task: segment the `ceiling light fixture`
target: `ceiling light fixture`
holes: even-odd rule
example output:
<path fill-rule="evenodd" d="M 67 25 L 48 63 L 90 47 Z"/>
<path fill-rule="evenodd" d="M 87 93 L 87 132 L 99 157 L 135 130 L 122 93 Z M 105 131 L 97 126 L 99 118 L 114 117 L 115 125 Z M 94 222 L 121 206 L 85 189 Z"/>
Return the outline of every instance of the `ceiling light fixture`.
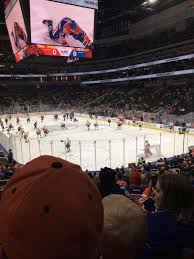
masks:
<path fill-rule="evenodd" d="M 154 4 L 159 1 L 157 0 L 147 0 L 141 4 L 143 5 L 141 6 L 146 6 Z"/>

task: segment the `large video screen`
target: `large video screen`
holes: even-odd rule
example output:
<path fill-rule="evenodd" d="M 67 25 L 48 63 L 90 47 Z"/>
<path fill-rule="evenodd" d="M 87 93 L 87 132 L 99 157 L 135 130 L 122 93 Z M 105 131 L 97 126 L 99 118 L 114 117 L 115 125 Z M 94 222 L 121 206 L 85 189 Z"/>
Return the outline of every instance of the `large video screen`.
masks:
<path fill-rule="evenodd" d="M 94 32 L 94 20 L 95 10 L 77 6 L 70 5 L 62 3 L 49 1 L 45 0 L 30 0 L 30 7 L 31 41 L 32 43 L 41 44 L 69 47 L 92 48 L 93 44 Z"/>
<path fill-rule="evenodd" d="M 9 36 L 10 39 L 13 52 L 15 54 L 19 51 L 26 46 L 28 40 L 27 35 L 26 27 L 25 26 L 24 19 L 22 13 L 21 6 L 19 1 L 16 2 L 16 3 L 9 14 L 6 20 L 6 25 L 8 30 Z"/>

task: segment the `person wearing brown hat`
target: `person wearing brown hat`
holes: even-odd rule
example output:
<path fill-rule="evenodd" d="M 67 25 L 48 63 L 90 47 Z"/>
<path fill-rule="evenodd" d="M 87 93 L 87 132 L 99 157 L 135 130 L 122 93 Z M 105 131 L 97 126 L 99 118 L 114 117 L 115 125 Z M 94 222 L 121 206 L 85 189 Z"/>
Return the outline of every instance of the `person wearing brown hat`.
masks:
<path fill-rule="evenodd" d="M 55 157 L 49 156 L 42 156 L 31 161 L 22 168 L 11 178 L 2 194 L 0 202 L 0 244 L 1 254 L 0 259 L 6 258 L 11 259 L 92 259 L 98 247 L 103 229 L 103 208 L 100 194 L 92 180 L 85 174 L 84 174 L 79 166 Z"/>

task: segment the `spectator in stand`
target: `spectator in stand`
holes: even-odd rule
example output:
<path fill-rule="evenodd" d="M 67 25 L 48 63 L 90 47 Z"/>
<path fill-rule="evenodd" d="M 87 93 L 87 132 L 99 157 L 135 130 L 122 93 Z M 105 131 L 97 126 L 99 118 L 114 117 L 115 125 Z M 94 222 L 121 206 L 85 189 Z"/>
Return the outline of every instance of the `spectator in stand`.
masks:
<path fill-rule="evenodd" d="M 141 207 L 146 211 L 155 211 L 156 208 L 154 199 L 153 198 L 155 190 L 158 177 L 157 175 L 153 175 L 155 176 L 151 176 L 150 178 L 148 187 L 144 190 L 142 195 L 138 202 L 140 206 Z"/>
<path fill-rule="evenodd" d="M 11 149 L 9 149 L 8 156 L 8 163 L 12 163 L 13 161 L 13 153 Z"/>
<path fill-rule="evenodd" d="M 93 259 L 98 250 L 103 228 L 103 208 L 100 195 L 95 185 L 89 177 L 83 173 L 80 167 L 71 163 L 55 157 L 47 156 L 42 156 L 31 161 L 22 168 L 11 178 L 2 194 L 0 202 L 0 258 L 19 259 L 33 259 L 37 258 L 44 259 Z"/>
<path fill-rule="evenodd" d="M 125 192 L 125 189 L 128 184 L 127 181 L 126 181 L 124 176 L 122 172 L 120 171 L 121 172 L 117 173 L 117 179 L 116 183 L 119 187 L 122 194 L 126 193 Z"/>
<path fill-rule="evenodd" d="M 194 249 L 194 225 L 193 221 L 194 209 L 194 191 L 191 185 L 184 176 L 172 174 L 167 174 L 159 176 L 156 186 L 154 198 L 158 209 L 156 213 L 147 213 L 146 217 L 148 226 L 148 241 L 152 258 L 156 259 L 160 258 L 182 258 L 184 248 Z"/>
<path fill-rule="evenodd" d="M 142 177 L 141 173 L 138 172 L 137 169 L 133 169 L 129 176 L 129 186 L 126 186 L 125 191 L 125 195 L 136 203 L 138 203 L 138 201 L 141 197 L 143 190 L 141 184 L 142 186 Z"/>
<path fill-rule="evenodd" d="M 99 180 L 98 187 L 100 191 L 102 197 L 109 196 L 107 195 L 114 194 L 121 194 L 122 192 L 119 187 L 116 183 L 116 172 L 112 169 L 106 167 L 102 169 L 101 170 L 99 174 Z"/>
<path fill-rule="evenodd" d="M 130 188 L 140 188 L 141 186 L 141 180 L 142 176 L 141 178 L 141 173 L 138 172 L 136 168 L 135 170 L 131 172 L 130 177 L 129 175 Z"/>
<path fill-rule="evenodd" d="M 124 196 L 118 195 L 111 195 L 103 198 L 104 216 L 104 232 L 102 246 L 102 259 L 135 259 L 139 251 L 143 246 L 146 240 L 147 228 L 145 218 L 143 213 L 140 208 L 129 199 Z"/>

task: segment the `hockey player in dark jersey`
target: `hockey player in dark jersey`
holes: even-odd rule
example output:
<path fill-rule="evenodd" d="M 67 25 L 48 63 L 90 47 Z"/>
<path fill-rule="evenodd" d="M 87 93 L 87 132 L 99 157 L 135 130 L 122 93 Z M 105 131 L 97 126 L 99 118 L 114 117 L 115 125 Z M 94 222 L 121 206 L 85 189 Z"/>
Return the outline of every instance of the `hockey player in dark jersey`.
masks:
<path fill-rule="evenodd" d="M 69 152 L 71 151 L 71 141 L 68 137 L 66 143 L 66 151 Z"/>
<path fill-rule="evenodd" d="M 86 125 L 89 132 L 90 128 L 91 124 L 88 120 L 85 125 L 85 127 Z"/>
<path fill-rule="evenodd" d="M 44 115 L 41 115 L 41 122 L 45 121 L 44 120 Z"/>
<path fill-rule="evenodd" d="M 43 20 L 43 24 L 49 25 L 48 26 L 49 37 L 51 38 L 51 39 L 59 41 L 63 46 L 68 46 L 68 44 L 65 38 L 66 36 L 71 35 L 74 39 L 79 41 L 87 48 L 92 48 L 92 43 L 88 36 L 80 27 L 75 21 L 67 17 L 64 17 L 59 23 L 55 29 L 53 29 L 53 21 L 51 20 Z"/>
<path fill-rule="evenodd" d="M 17 115 L 16 122 L 18 126 L 20 121 L 20 120 L 18 116 Z"/>
<path fill-rule="evenodd" d="M 109 127 L 111 123 L 111 119 L 108 119 Z"/>
<path fill-rule="evenodd" d="M 34 129 L 37 129 L 37 120 L 34 124 Z"/>
<path fill-rule="evenodd" d="M 23 48 L 22 47 L 20 44 L 19 40 L 23 40 L 27 45 L 27 36 L 24 31 L 19 25 L 17 22 L 14 22 L 14 32 L 13 30 L 11 34 L 14 40 L 15 46 L 19 49 Z"/>
<path fill-rule="evenodd" d="M 27 123 L 30 123 L 30 117 L 28 115 L 27 119 Z"/>

